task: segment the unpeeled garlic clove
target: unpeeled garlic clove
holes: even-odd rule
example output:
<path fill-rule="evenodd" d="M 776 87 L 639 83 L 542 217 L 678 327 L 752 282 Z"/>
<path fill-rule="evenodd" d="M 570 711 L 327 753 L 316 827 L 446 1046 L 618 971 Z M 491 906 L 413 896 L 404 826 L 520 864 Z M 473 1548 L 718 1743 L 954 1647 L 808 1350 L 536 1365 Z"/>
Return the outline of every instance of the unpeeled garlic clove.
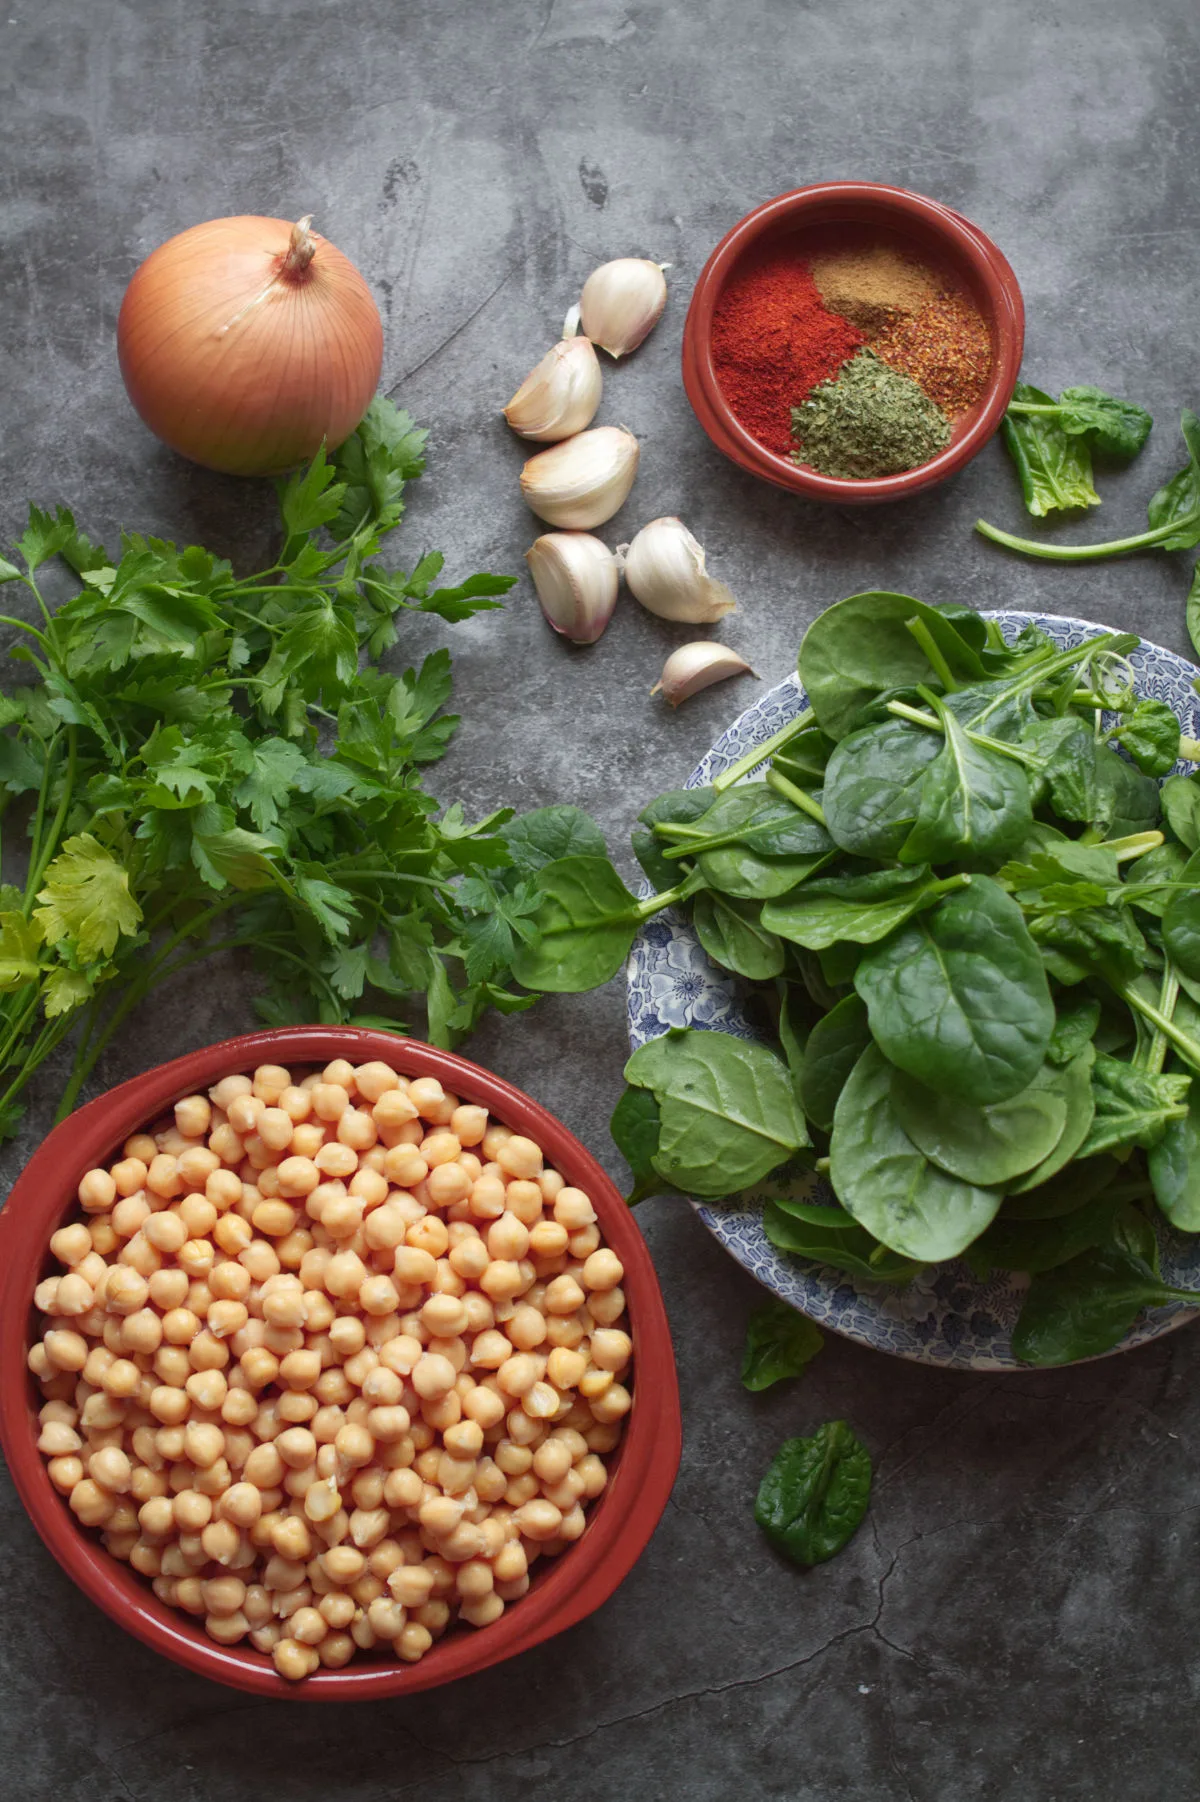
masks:
<path fill-rule="evenodd" d="M 659 693 L 674 707 L 705 688 L 734 675 L 755 673 L 741 657 L 727 647 L 710 641 L 694 641 L 680 647 L 667 658 L 660 680 L 650 692 Z"/>
<path fill-rule="evenodd" d="M 650 522 L 637 533 L 631 544 L 618 548 L 623 557 L 625 581 L 637 600 L 649 611 L 662 618 L 689 623 L 711 623 L 736 608 L 736 602 L 726 585 L 707 575 L 703 549 L 677 516 L 667 516 Z"/>
<path fill-rule="evenodd" d="M 657 322 L 665 307 L 667 291 L 663 270 L 668 267 L 646 259 L 621 258 L 606 263 L 595 269 L 584 284 L 579 304 L 579 314 L 584 335 L 616 358 L 629 353 L 641 344 Z"/>
<path fill-rule="evenodd" d="M 616 603 L 618 586 L 618 559 L 600 540 L 587 533 L 545 533 L 525 555 L 544 615 L 554 630 L 578 644 L 592 644 L 600 638 L 611 618 Z"/>
<path fill-rule="evenodd" d="M 587 337 L 566 337 L 548 351 L 517 390 L 503 411 L 510 428 L 530 440 L 550 442 L 565 439 L 587 428 L 595 414 L 602 395 L 602 372 L 593 345 Z"/>
<path fill-rule="evenodd" d="M 520 476 L 522 494 L 532 511 L 549 524 L 568 529 L 588 530 L 608 520 L 626 500 L 638 468 L 639 448 L 636 438 L 623 428 L 603 427 L 581 432 L 527 459 Z"/>

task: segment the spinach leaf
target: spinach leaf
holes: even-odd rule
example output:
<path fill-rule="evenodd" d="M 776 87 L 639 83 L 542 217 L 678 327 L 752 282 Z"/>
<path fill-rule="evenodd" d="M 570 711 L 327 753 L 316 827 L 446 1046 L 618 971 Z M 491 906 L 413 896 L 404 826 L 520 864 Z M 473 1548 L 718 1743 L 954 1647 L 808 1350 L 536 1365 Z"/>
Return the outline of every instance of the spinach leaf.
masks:
<path fill-rule="evenodd" d="M 892 1067 L 874 1043 L 860 1057 L 837 1101 L 830 1152 L 830 1181 L 845 1210 L 885 1244 L 906 1257 L 932 1263 L 957 1256 L 987 1227 L 999 1208 L 1003 1192 L 966 1183 L 934 1167 L 908 1138 L 891 1104 Z"/>
<path fill-rule="evenodd" d="M 1089 906 L 1085 905 L 1076 911 L 1035 915 L 1029 922 L 1030 935 L 1041 948 L 1048 970 L 1060 981 L 1071 985 L 1095 973 L 1119 989 L 1134 978 L 1146 963 L 1147 945 L 1127 907 Z"/>
<path fill-rule="evenodd" d="M 642 810 L 631 835 L 632 847 L 635 857 L 649 880 L 659 890 L 668 888 L 678 880 L 680 872 L 676 863 L 665 859 L 664 852 L 672 847 L 672 843 L 658 836 L 652 829 L 656 823 L 690 825 L 707 811 L 714 799 L 714 790 L 709 786 L 668 791 L 657 797 Z"/>
<path fill-rule="evenodd" d="M 855 986 L 867 1005 L 872 1035 L 891 1062 L 928 1085 L 966 1102 L 985 1104 L 1009 1098 L 1028 1086 L 1043 1063 L 1056 1015 L 1042 963 L 1018 905 L 989 877 L 971 877 L 969 886 L 947 897 L 880 945 L 868 949 L 855 971 Z"/>
<path fill-rule="evenodd" d="M 1165 534 L 1157 540 L 1159 548 L 1168 551 L 1192 549 L 1200 542 L 1200 418 L 1185 408 L 1181 417 L 1181 429 L 1188 455 L 1188 463 L 1154 494 L 1148 506 L 1148 519 L 1151 532 Z"/>
<path fill-rule="evenodd" d="M 986 673 L 978 657 L 978 646 L 984 642 L 984 625 L 964 609 L 956 618 L 903 594 L 875 591 L 850 596 L 821 613 L 805 633 L 797 660 L 800 677 L 819 725 L 831 739 L 840 740 L 859 723 L 865 710 L 900 690 L 938 679 L 938 674 L 918 640 L 908 629 L 910 619 L 920 622 L 957 679 L 973 681 Z"/>
<path fill-rule="evenodd" d="M 860 1525 L 868 1505 L 872 1474 L 869 1454 L 844 1420 L 821 1425 L 811 1438 L 790 1438 L 782 1444 L 761 1483 L 755 1505 L 755 1520 L 774 1546 L 793 1562 L 808 1567 L 829 1560 L 846 1544 Z"/>
<path fill-rule="evenodd" d="M 786 981 L 777 985 L 779 992 L 779 1012 L 777 1026 L 781 1046 L 795 1087 L 797 1085 L 807 1039 L 807 1029 L 798 1018 L 794 986 Z"/>
<path fill-rule="evenodd" d="M 1200 1301 L 1200 1293 L 1172 1288 L 1164 1284 L 1144 1261 L 1112 1246 L 1089 1250 L 1059 1267 L 1034 1277 L 1011 1340 L 1015 1356 L 1036 1366 L 1055 1366 L 1102 1355 L 1120 1344 L 1144 1308 L 1163 1305 L 1174 1300 Z"/>
<path fill-rule="evenodd" d="M 742 845 L 764 857 L 810 856 L 831 849 L 830 838 L 818 822 L 764 782 L 747 782 L 723 792 L 694 823 L 696 831 L 674 849 L 686 849 L 688 857 L 725 846 Z"/>
<path fill-rule="evenodd" d="M 1016 468 L 1027 510 L 1038 518 L 1055 511 L 1099 505 L 1100 499 L 1093 486 L 1091 455 L 1085 438 L 1068 434 L 1057 416 L 1057 406 L 1050 395 L 1025 383 L 1015 385 L 1013 401 L 1000 426 L 1003 440 Z M 1026 413 L 1025 408 L 1049 408 L 1047 413 Z"/>
<path fill-rule="evenodd" d="M 603 834 L 589 815 L 577 807 L 569 805 L 556 805 L 534 810 L 518 817 L 502 828 L 501 836 L 508 847 L 513 865 L 522 876 L 532 876 L 548 863 L 574 854 L 607 858 L 607 847 Z"/>
<path fill-rule="evenodd" d="M 1200 852 L 1189 860 L 1182 873 L 1181 880 L 1194 886 L 1173 894 L 1162 915 L 1162 940 L 1164 950 L 1182 974 L 1194 981 L 1200 980 Z"/>
<path fill-rule="evenodd" d="M 771 765 L 804 789 L 819 786 L 834 742 L 814 724 L 791 739 L 785 747 L 775 753 Z"/>
<path fill-rule="evenodd" d="M 852 1070 L 870 1041 L 866 1007 L 855 993 L 846 997 L 819 1020 L 809 1035 L 798 1077 L 800 1099 L 807 1117 L 825 1132 L 832 1128 L 837 1100 Z"/>
<path fill-rule="evenodd" d="M 929 881 L 923 886 L 902 891 L 894 900 L 858 901 L 812 890 L 807 885 L 796 892 L 766 903 L 762 910 L 762 925 L 771 932 L 811 950 L 824 950 L 848 940 L 856 944 L 871 944 L 883 939 L 922 908 L 932 905 L 944 893 L 942 884 Z"/>
<path fill-rule="evenodd" d="M 1189 853 L 1200 850 L 1200 780 L 1194 775 L 1169 777 L 1160 788 L 1160 801 L 1163 817 L 1171 831 Z"/>
<path fill-rule="evenodd" d="M 1181 880 L 1188 861 L 1187 853 L 1181 844 L 1169 840 L 1136 860 L 1125 888 L 1124 899 L 1129 906 L 1160 920 L 1173 897 L 1171 885 Z"/>
<path fill-rule="evenodd" d="M 1144 408 L 1112 396 L 1093 386 L 1082 385 L 1063 389 L 1058 402 L 1058 421 L 1064 430 L 1073 435 L 1085 437 L 1094 452 L 1113 459 L 1129 460 L 1140 452 L 1152 428 L 1152 417 Z"/>
<path fill-rule="evenodd" d="M 1096 1113 L 1091 1077 L 1095 1056 L 1094 1046 L 1088 1041 L 1066 1067 L 1056 1068 L 1048 1061 L 1048 1068 L 1054 1069 L 1053 1090 L 1063 1099 L 1066 1109 L 1066 1118 L 1062 1134 L 1052 1151 L 1041 1161 L 1018 1178 L 1007 1183 L 1008 1199 L 1042 1187 L 1076 1158 L 1091 1128 Z"/>
<path fill-rule="evenodd" d="M 902 862 L 938 864 L 954 859 L 976 865 L 1002 862 L 1023 840 L 1033 820 L 1028 781 L 1020 764 L 972 742 L 952 712 L 935 698 L 933 703 L 944 726 L 943 746 L 921 782 L 916 821 L 899 854 Z"/>
<path fill-rule="evenodd" d="M 850 734 L 839 742 L 830 758 L 821 800 L 831 838 L 844 850 L 865 857 L 888 861 L 897 857 L 917 820 L 922 783 L 941 750 L 940 735 L 893 717 Z"/>
<path fill-rule="evenodd" d="M 1193 1083 L 1187 1097 L 1187 1117 L 1167 1122 L 1159 1141 L 1148 1153 L 1147 1164 L 1157 1203 L 1168 1220 L 1181 1232 L 1200 1233 L 1200 1084 Z"/>
<path fill-rule="evenodd" d="M 1105 1054 L 1097 1055 L 1091 1078 L 1096 1115 L 1078 1154 L 1083 1159 L 1117 1148 L 1136 1145 L 1148 1150 L 1156 1146 L 1169 1122 L 1188 1118 L 1189 1075 L 1153 1074 Z"/>
<path fill-rule="evenodd" d="M 1071 998 L 1059 997 L 1056 1021 L 1047 1050 L 1047 1058 L 1050 1063 L 1061 1066 L 1071 1063 L 1094 1038 L 1100 1020 L 1100 1004 L 1098 1000 L 1085 996 Z"/>
<path fill-rule="evenodd" d="M 1111 1182 L 1120 1166 L 1112 1157 L 1101 1156 L 1087 1160 L 1070 1162 L 1052 1177 L 1020 1193 L 1010 1188 L 1003 1205 L 1003 1215 L 1013 1220 L 1045 1221 L 1073 1213 L 1095 1198 Z"/>
<path fill-rule="evenodd" d="M 537 934 L 532 943 L 517 945 L 512 958 L 512 973 L 524 987 L 545 992 L 576 993 L 601 985 L 615 975 L 627 957 L 642 916 L 637 899 L 631 895 L 607 859 L 593 856 L 573 856 L 547 863 L 536 875 L 540 898 L 532 920 Z"/>
<path fill-rule="evenodd" d="M 1023 743 L 1044 758 L 1043 780 L 1048 784 L 1054 810 L 1061 819 L 1078 822 L 1095 829 L 1103 838 L 1126 836 L 1154 826 L 1159 818 L 1160 806 L 1157 784 L 1097 739 L 1076 715 L 1061 720 L 1039 720 L 1023 733 Z"/>
<path fill-rule="evenodd" d="M 786 1066 L 763 1046 L 717 1031 L 674 1029 L 637 1050 L 624 1067 L 627 1083 L 654 1091 L 661 1117 L 659 1148 L 652 1161 L 657 1172 L 685 1193 L 724 1197 L 760 1180 L 810 1141 Z"/>
<path fill-rule="evenodd" d="M 1113 1243 L 1116 1216 L 1123 1203 L 1103 1193 L 1070 1212 L 1057 1217 L 1025 1220 L 1002 1213 L 966 1253 L 968 1263 L 979 1280 L 986 1281 L 996 1267 L 1036 1275 L 1063 1265 L 1094 1247 Z"/>
<path fill-rule="evenodd" d="M 1066 1098 L 1053 1087 L 1057 1073 L 1046 1065 L 1033 1084 L 1007 1100 L 975 1108 L 931 1090 L 900 1070 L 893 1073 L 890 1092 L 891 1106 L 904 1132 L 929 1161 L 953 1176 L 980 1187 L 1001 1187 L 1050 1158 L 1062 1136 L 1068 1113 Z"/>
<path fill-rule="evenodd" d="M 1151 699 L 1138 702 L 1112 735 L 1125 749 L 1141 771 L 1151 778 L 1165 776 L 1178 760 L 1181 734 L 1180 723 L 1173 710 L 1164 703 Z"/>
<path fill-rule="evenodd" d="M 711 888 L 736 899 L 765 900 L 784 894 L 801 883 L 815 870 L 827 863 L 833 855 L 833 848 L 806 856 L 761 856 L 744 844 L 736 843 L 697 857 L 697 868 L 705 883 Z"/>
<path fill-rule="evenodd" d="M 799 1376 L 805 1367 L 823 1348 L 824 1338 L 813 1321 L 779 1299 L 771 1299 L 757 1308 L 750 1317 L 741 1370 L 741 1379 L 744 1387 L 753 1392 L 761 1392 L 781 1380 Z"/>
<path fill-rule="evenodd" d="M 649 1090 L 627 1087 L 617 1103 L 610 1121 L 610 1133 L 617 1148 L 630 1166 L 634 1184 L 625 1202 L 631 1207 L 652 1196 L 673 1191 L 671 1186 L 657 1171 L 654 1160 L 658 1152 L 660 1136 L 660 1113 L 657 1100 Z"/>
<path fill-rule="evenodd" d="M 1193 647 L 1200 651 L 1200 561 L 1194 568 L 1185 607 L 1185 618 L 1188 631 Z"/>
<path fill-rule="evenodd" d="M 784 951 L 778 938 L 757 921 L 756 909 L 718 894 L 701 891 L 693 902 L 692 922 L 698 938 L 707 955 L 718 965 L 750 980 L 765 981 L 778 976 L 784 968 Z"/>
<path fill-rule="evenodd" d="M 899 1257 L 837 1207 L 803 1210 L 770 1199 L 764 1207 L 764 1230 L 769 1241 L 780 1250 L 849 1274 L 861 1281 L 900 1287 L 908 1284 L 921 1267 L 920 1261 Z M 818 1213 L 829 1216 L 828 1223 L 815 1218 Z"/>

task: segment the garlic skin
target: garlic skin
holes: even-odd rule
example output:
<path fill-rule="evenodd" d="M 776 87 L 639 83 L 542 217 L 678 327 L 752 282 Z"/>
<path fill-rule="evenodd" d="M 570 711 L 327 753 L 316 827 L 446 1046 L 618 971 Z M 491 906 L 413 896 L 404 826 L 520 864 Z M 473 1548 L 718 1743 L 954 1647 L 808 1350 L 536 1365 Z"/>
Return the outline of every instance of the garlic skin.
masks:
<path fill-rule="evenodd" d="M 678 517 L 667 516 L 650 522 L 638 532 L 630 545 L 618 547 L 628 588 L 644 608 L 661 618 L 688 623 L 712 623 L 736 608 L 736 602 L 727 586 L 707 575 L 703 549 Z"/>
<path fill-rule="evenodd" d="M 668 267 L 645 259 L 623 258 L 605 263 L 591 273 L 584 285 L 578 306 L 583 333 L 616 359 L 636 349 L 648 335 L 662 314 L 667 300 L 667 285 L 662 271 Z"/>
<path fill-rule="evenodd" d="M 617 557 L 598 539 L 586 533 L 549 533 L 538 538 L 525 555 L 543 613 L 554 630 L 579 645 L 589 645 L 598 641 L 611 619 L 617 599 L 619 568 Z"/>
<path fill-rule="evenodd" d="M 589 426 L 601 400 L 603 381 L 600 365 L 591 341 L 585 337 L 566 337 L 551 348 L 526 378 L 503 410 L 508 425 L 521 436 L 535 441 L 554 442 L 574 435 Z"/>
<path fill-rule="evenodd" d="M 739 674 L 756 674 L 740 656 L 727 647 L 711 641 L 694 641 L 680 647 L 667 658 L 660 680 L 651 690 L 651 695 L 660 692 L 673 708 L 710 685 Z"/>
<path fill-rule="evenodd" d="M 587 530 L 607 521 L 621 507 L 630 492 L 638 465 L 639 447 L 635 437 L 621 427 L 600 427 L 582 432 L 530 457 L 521 471 L 520 482 L 524 499 L 534 513 L 549 524 L 566 529 Z"/>

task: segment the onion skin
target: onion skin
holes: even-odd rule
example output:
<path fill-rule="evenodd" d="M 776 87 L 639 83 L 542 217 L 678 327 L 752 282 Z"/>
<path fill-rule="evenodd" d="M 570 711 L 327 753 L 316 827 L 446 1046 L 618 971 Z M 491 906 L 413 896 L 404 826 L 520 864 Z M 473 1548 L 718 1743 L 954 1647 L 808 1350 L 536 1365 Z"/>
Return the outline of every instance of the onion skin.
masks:
<path fill-rule="evenodd" d="M 208 468 L 238 475 L 277 475 L 311 458 L 324 441 L 332 450 L 354 431 L 378 387 L 383 351 L 382 323 L 374 299 L 356 267 L 325 239 L 285 220 L 240 215 L 198 225 L 165 242 L 142 263 L 128 285 L 118 319 L 117 342 L 121 372 L 132 403 L 149 429 L 180 454 Z"/>

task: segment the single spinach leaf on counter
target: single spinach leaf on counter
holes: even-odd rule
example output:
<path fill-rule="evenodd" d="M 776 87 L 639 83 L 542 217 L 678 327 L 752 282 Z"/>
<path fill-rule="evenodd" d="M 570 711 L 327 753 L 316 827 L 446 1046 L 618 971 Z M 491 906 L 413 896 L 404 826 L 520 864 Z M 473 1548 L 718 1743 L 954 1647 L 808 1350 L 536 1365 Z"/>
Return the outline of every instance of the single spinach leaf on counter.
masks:
<path fill-rule="evenodd" d="M 1160 801 L 1163 817 L 1170 830 L 1189 853 L 1200 851 L 1200 782 L 1195 774 L 1169 777 L 1160 788 Z"/>
<path fill-rule="evenodd" d="M 1033 1278 L 1013 1335 L 1013 1354 L 1028 1364 L 1053 1367 L 1101 1355 L 1121 1343 L 1144 1308 L 1180 1300 L 1200 1302 L 1200 1293 L 1167 1287 L 1145 1261 L 1114 1247 L 1096 1247 L 1058 1267 Z"/>
<path fill-rule="evenodd" d="M 732 1194 L 763 1178 L 810 1141 L 786 1065 L 765 1047 L 716 1030 L 674 1029 L 636 1050 L 624 1068 L 627 1083 L 652 1090 L 659 1104 L 661 1120 L 659 1147 L 653 1161 L 658 1173 L 684 1192 L 716 1197 Z"/>
<path fill-rule="evenodd" d="M 1091 996 L 1059 997 L 1057 1005 L 1057 1017 L 1047 1050 L 1047 1058 L 1050 1063 L 1061 1066 L 1070 1064 L 1094 1038 L 1100 1019 L 1100 1002 Z"/>
<path fill-rule="evenodd" d="M 764 1208 L 764 1230 L 769 1241 L 778 1249 L 840 1271 L 862 1281 L 899 1287 L 907 1285 L 922 1266 L 920 1261 L 903 1258 L 879 1242 L 840 1208 L 800 1208 L 788 1202 L 768 1200 Z M 818 1215 L 828 1216 L 828 1220 L 821 1220 Z"/>
<path fill-rule="evenodd" d="M 778 976 L 784 968 L 784 951 L 779 939 L 758 920 L 756 907 L 715 893 L 700 891 L 693 903 L 692 922 L 701 946 L 716 964 L 750 980 L 765 981 Z"/>
<path fill-rule="evenodd" d="M 1095 1112 L 1093 1123 L 1078 1153 L 1084 1159 L 1119 1147 L 1138 1146 L 1148 1150 L 1156 1146 L 1170 1121 L 1187 1119 L 1190 1076 L 1152 1073 L 1103 1054 L 1096 1057 L 1092 1078 Z"/>
<path fill-rule="evenodd" d="M 640 921 L 639 905 L 605 857 L 572 856 L 543 865 L 536 877 L 540 900 L 532 917 L 538 935 L 532 944 L 518 944 L 512 958 L 512 973 L 525 988 L 546 992 L 577 993 L 603 984 L 616 974 L 627 957 Z"/>
<path fill-rule="evenodd" d="M 660 1139 L 660 1113 L 657 1100 L 649 1090 L 627 1087 L 617 1103 L 610 1121 L 610 1132 L 616 1146 L 629 1165 L 634 1183 L 625 1201 L 631 1207 L 654 1195 L 676 1192 L 654 1166 Z"/>
<path fill-rule="evenodd" d="M 642 810 L 631 835 L 632 848 L 639 864 L 657 891 L 668 889 L 678 881 L 681 873 L 677 861 L 665 859 L 664 852 L 672 847 L 672 842 L 658 836 L 653 831 L 654 824 L 660 822 L 690 826 L 712 806 L 715 791 L 709 786 L 696 788 L 668 791 L 658 796 Z"/>
<path fill-rule="evenodd" d="M 551 862 L 574 854 L 607 858 L 607 848 L 603 833 L 587 813 L 577 807 L 569 805 L 556 805 L 534 810 L 518 817 L 502 828 L 501 836 L 508 847 L 513 865 L 522 876 L 531 876 Z"/>
<path fill-rule="evenodd" d="M 823 1348 L 824 1337 L 813 1321 L 781 1300 L 773 1298 L 755 1309 L 749 1320 L 741 1370 L 742 1386 L 753 1392 L 760 1392 L 785 1379 L 799 1376 L 807 1365 Z"/>
<path fill-rule="evenodd" d="M 844 851 L 884 861 L 896 858 L 916 823 L 922 785 L 942 746 L 939 734 L 894 718 L 852 732 L 837 745 L 830 759 L 821 799 L 830 835 Z"/>
<path fill-rule="evenodd" d="M 1181 734 L 1180 722 L 1171 708 L 1158 700 L 1146 699 L 1138 702 L 1131 712 L 1123 716 L 1120 725 L 1111 736 L 1123 746 L 1140 770 L 1150 777 L 1161 777 L 1168 773 L 1178 759 Z"/>
<path fill-rule="evenodd" d="M 1085 440 L 1067 433 L 1055 416 L 1025 415 L 1009 410 L 1002 419 L 1002 438 L 1015 466 L 1027 510 L 1037 518 L 1053 512 L 1100 505 L 1100 498 L 1093 485 L 1090 450 Z M 1052 396 L 1028 384 L 1018 383 L 1014 390 L 1014 403 L 1055 407 Z"/>
<path fill-rule="evenodd" d="M 1062 1134 L 1052 1151 L 1040 1162 L 1006 1185 L 1008 1199 L 1041 1188 L 1076 1158 L 1091 1128 L 1095 1111 L 1091 1075 L 1095 1057 L 1095 1047 L 1086 1041 L 1071 1062 L 1064 1066 L 1055 1066 L 1048 1059 L 1047 1070 L 1054 1070 L 1053 1091 L 1063 1099 L 1066 1109 L 1066 1118 Z"/>
<path fill-rule="evenodd" d="M 1200 1233 L 1200 1085 L 1194 1082 L 1187 1096 L 1187 1118 L 1168 1121 L 1158 1142 L 1148 1153 L 1147 1164 L 1157 1203 L 1168 1220 L 1181 1232 Z"/>
<path fill-rule="evenodd" d="M 1057 405 L 1057 422 L 1071 435 L 1085 437 L 1094 453 L 1117 460 L 1129 460 L 1140 452 L 1152 428 L 1152 416 L 1142 407 L 1110 395 L 1092 385 L 1079 385 L 1062 390 Z"/>
<path fill-rule="evenodd" d="M 968 887 L 955 892 L 864 955 L 855 972 L 855 986 L 867 1004 L 872 1034 L 890 1061 L 929 1086 L 964 1101 L 983 1104 L 1004 1100 L 1028 1086 L 1043 1063 L 1056 1016 L 1041 958 L 1029 934 L 1020 908 L 992 878 L 973 876 Z"/>
<path fill-rule="evenodd" d="M 1028 780 L 1020 764 L 970 741 L 953 712 L 935 698 L 933 704 L 945 727 L 942 748 L 920 784 L 916 821 L 899 853 L 901 862 L 939 864 L 964 860 L 974 867 L 1000 863 L 1022 843 L 1033 821 Z"/>
<path fill-rule="evenodd" d="M 916 1148 L 942 1171 L 980 1187 L 1002 1187 L 1050 1158 L 1063 1134 L 1068 1114 L 1066 1097 L 1055 1090 L 1057 1072 L 1047 1064 L 1029 1087 L 1004 1101 L 973 1107 L 931 1090 L 903 1071 L 892 1072 L 890 1101 L 897 1120 Z"/>
<path fill-rule="evenodd" d="M 978 654 L 986 640 L 986 624 L 966 609 L 942 611 L 905 595 L 880 590 L 851 596 L 823 611 L 806 631 L 798 656 L 799 674 L 820 727 L 833 740 L 841 739 L 860 722 L 864 711 L 895 692 L 938 679 L 938 674 L 906 623 L 914 619 L 922 623 L 958 681 L 974 681 L 987 674 Z"/>
<path fill-rule="evenodd" d="M 761 1483 L 755 1505 L 755 1520 L 774 1546 L 793 1562 L 808 1567 L 829 1560 L 850 1540 L 866 1514 L 872 1475 L 870 1456 L 845 1421 L 834 1421 L 819 1427 L 813 1437 L 787 1439 L 777 1453 Z"/>
<path fill-rule="evenodd" d="M 1184 409 L 1181 416 L 1181 429 L 1188 455 L 1188 463 L 1153 495 L 1148 505 L 1148 523 L 1152 532 L 1162 531 L 1167 534 L 1156 542 L 1163 551 L 1188 550 L 1200 543 L 1200 418 L 1189 409 Z"/>
<path fill-rule="evenodd" d="M 837 1100 L 852 1070 L 870 1041 L 866 1006 L 855 993 L 843 999 L 817 1022 L 808 1038 L 798 1078 L 800 1098 L 806 1115 L 825 1132 L 832 1128 Z"/>
<path fill-rule="evenodd" d="M 835 1112 L 830 1154 L 830 1181 L 841 1204 L 862 1226 L 900 1255 L 928 1263 L 958 1256 L 991 1222 L 1002 1200 L 1002 1191 L 970 1184 L 951 1176 L 932 1165 L 907 1136 L 896 1115 L 890 1097 L 893 1069 L 874 1043 L 864 1051 L 841 1092 Z"/>

